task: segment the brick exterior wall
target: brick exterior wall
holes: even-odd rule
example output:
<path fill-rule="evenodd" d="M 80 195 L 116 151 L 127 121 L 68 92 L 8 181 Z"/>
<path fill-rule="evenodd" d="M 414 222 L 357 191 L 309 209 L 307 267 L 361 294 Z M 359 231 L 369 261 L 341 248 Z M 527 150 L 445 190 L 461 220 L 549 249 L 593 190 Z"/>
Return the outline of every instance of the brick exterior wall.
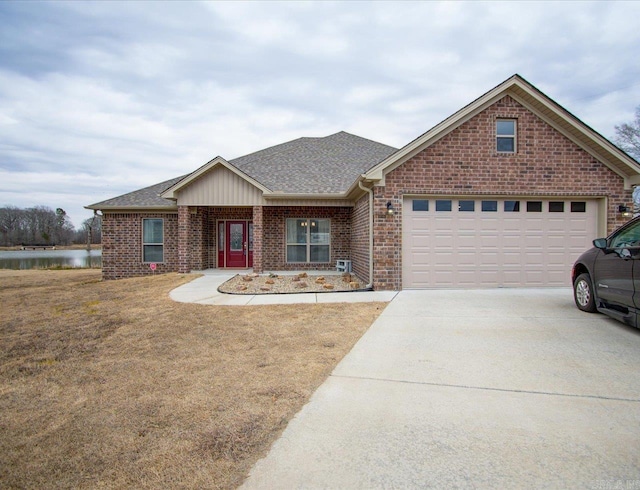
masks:
<path fill-rule="evenodd" d="M 253 206 L 253 226 L 254 232 L 253 255 L 253 269 L 255 273 L 260 273 L 264 272 L 263 263 L 263 206 Z"/>
<path fill-rule="evenodd" d="M 155 273 L 174 272 L 178 270 L 178 215 L 174 213 L 117 213 L 103 212 L 102 229 L 102 271 L 103 279 L 108 280 L 147 275 L 153 274 L 148 264 L 143 263 L 142 250 L 142 218 L 162 218 L 164 222 L 164 263 L 158 263 Z"/>
<path fill-rule="evenodd" d="M 263 207 L 263 271 L 284 270 L 335 270 L 336 260 L 341 259 L 350 260 L 351 230 L 351 207 Z M 306 264 L 302 263 L 288 264 L 286 260 L 286 218 L 331 218 L 331 235 L 330 262 L 324 263 L 312 263 Z"/>
<path fill-rule="evenodd" d="M 367 193 L 356 202 L 351 214 L 351 250 L 352 270 L 360 279 L 368 282 L 372 281 L 369 275 L 369 259 L 370 255 L 369 244 L 369 194 Z"/>
<path fill-rule="evenodd" d="M 403 196 L 407 194 L 425 194 L 451 196 L 460 195 L 527 196 L 557 196 L 608 197 L 607 223 L 609 232 L 627 221 L 616 211 L 619 203 L 631 204 L 631 190 L 624 190 L 623 179 L 536 116 L 509 96 L 501 99 L 438 141 L 386 175 L 385 186 L 374 187 L 374 229 L 375 235 L 374 258 L 374 289 L 401 289 L 402 259 L 401 229 Z M 517 119 L 517 152 L 513 154 L 497 153 L 495 149 L 495 123 L 498 118 Z M 396 212 L 392 217 L 385 215 L 387 201 L 392 202 Z"/>
<path fill-rule="evenodd" d="M 191 232 L 192 232 L 190 211 L 188 206 L 178 206 L 178 271 L 182 273 L 188 273 L 190 269 L 192 252 L 191 247 Z"/>

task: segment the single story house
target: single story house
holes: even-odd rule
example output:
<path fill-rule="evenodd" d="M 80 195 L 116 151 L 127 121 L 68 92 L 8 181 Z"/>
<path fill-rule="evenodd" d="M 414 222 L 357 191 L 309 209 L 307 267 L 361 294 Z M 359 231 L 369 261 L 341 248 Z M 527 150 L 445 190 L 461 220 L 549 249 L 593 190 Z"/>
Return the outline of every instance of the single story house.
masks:
<path fill-rule="evenodd" d="M 640 164 L 521 77 L 514 75 L 400 149 L 343 132 L 320 138 L 301 138 L 228 161 L 218 156 L 191 173 L 86 207 L 103 213 L 103 278 L 114 279 L 160 272 L 202 270 L 211 268 L 252 269 L 256 272 L 335 269 L 339 260 L 375 289 L 394 290 L 405 288 L 568 286 L 572 261 L 599 236 L 604 236 L 627 220 L 633 186 L 640 184 Z"/>

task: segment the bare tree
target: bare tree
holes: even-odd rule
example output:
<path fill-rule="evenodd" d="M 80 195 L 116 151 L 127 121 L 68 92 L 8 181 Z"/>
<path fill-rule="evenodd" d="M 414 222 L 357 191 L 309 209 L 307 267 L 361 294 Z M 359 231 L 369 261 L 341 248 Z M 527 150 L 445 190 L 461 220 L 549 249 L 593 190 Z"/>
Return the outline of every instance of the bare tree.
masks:
<path fill-rule="evenodd" d="M 630 123 L 625 123 L 615 127 L 616 135 L 614 139 L 615 143 L 626 152 L 640 162 L 640 105 L 635 110 L 635 120 Z"/>
<path fill-rule="evenodd" d="M 33 244 L 40 243 L 67 245 L 72 241 L 75 231 L 73 226 L 64 210 L 59 208 L 54 212 L 51 208 L 44 206 L 37 206 L 25 209 L 21 209 L 14 206 L 0 207 L 0 246 L 14 246 L 23 243 Z"/>
<path fill-rule="evenodd" d="M 83 221 L 81 231 L 86 234 L 86 238 L 87 250 L 91 250 L 91 244 L 96 243 L 101 243 L 101 216 L 94 212 L 94 216 Z"/>
<path fill-rule="evenodd" d="M 9 246 L 14 245 L 23 241 L 23 235 L 25 227 L 24 218 L 24 210 L 21 209 L 14 206 L 7 206 L 0 208 L 0 246 Z"/>
<path fill-rule="evenodd" d="M 635 120 L 630 123 L 625 123 L 615 127 L 616 134 L 614 141 L 618 146 L 638 161 L 640 161 L 640 105 L 635 108 Z M 640 186 L 635 186 L 633 193 L 633 213 L 635 217 L 640 214 Z"/>

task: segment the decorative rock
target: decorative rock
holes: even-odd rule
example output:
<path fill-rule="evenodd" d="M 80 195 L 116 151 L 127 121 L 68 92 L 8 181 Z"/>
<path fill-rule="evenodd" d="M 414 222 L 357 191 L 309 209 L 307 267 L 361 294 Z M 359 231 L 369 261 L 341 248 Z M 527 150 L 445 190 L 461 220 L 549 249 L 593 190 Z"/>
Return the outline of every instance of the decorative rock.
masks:
<path fill-rule="evenodd" d="M 261 286 L 260 289 L 262 291 L 270 291 L 271 289 L 271 287 L 265 286 Z"/>
<path fill-rule="evenodd" d="M 254 281 L 253 280 L 253 278 L 249 276 L 242 276 L 243 281 L 248 282 Z"/>
<path fill-rule="evenodd" d="M 323 277 L 318 277 L 315 281 L 315 283 L 319 284 L 323 284 L 325 282 L 325 278 Z"/>
<path fill-rule="evenodd" d="M 352 289 L 358 289 L 360 288 L 360 284 L 357 282 L 353 281 L 349 283 L 349 284 Z"/>
<path fill-rule="evenodd" d="M 264 282 L 267 284 L 274 284 L 274 280 L 272 279 L 268 279 Z"/>
<path fill-rule="evenodd" d="M 305 282 L 298 282 L 295 286 L 295 287 L 300 289 L 309 287 L 307 286 L 309 285 Z"/>
<path fill-rule="evenodd" d="M 298 275 L 299 278 L 304 278 L 308 277 L 307 273 L 305 272 L 303 272 L 299 274 Z"/>
<path fill-rule="evenodd" d="M 322 286 L 326 289 L 334 289 L 334 286 L 331 284 L 325 284 Z"/>
<path fill-rule="evenodd" d="M 346 272 L 342 274 L 342 281 L 348 283 L 352 282 L 352 276 L 350 273 Z"/>
<path fill-rule="evenodd" d="M 299 282 L 301 280 L 299 276 L 294 276 L 292 279 L 293 282 Z"/>
<path fill-rule="evenodd" d="M 240 291 L 244 291 L 247 290 L 247 286 L 245 285 L 238 285 L 236 289 Z"/>
<path fill-rule="evenodd" d="M 249 277 L 255 278 L 259 277 L 259 274 L 255 273 L 252 273 L 248 275 L 251 276 Z"/>

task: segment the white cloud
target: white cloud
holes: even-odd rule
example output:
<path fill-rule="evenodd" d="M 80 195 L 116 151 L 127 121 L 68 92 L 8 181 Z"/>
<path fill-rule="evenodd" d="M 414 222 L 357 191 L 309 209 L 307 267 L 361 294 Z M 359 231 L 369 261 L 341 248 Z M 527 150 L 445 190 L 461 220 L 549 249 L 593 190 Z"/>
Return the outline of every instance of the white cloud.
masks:
<path fill-rule="evenodd" d="M 404 145 L 502 81 L 517 72 L 605 136 L 612 136 L 614 126 L 631 119 L 636 105 L 640 104 L 640 69 L 635 61 L 640 43 L 636 20 L 640 15 L 640 3 L 625 2 L 298 2 L 104 3 L 96 2 L 32 3 L 0 2 L 0 132 L 0 204 L 29 205 L 39 204 L 65 208 L 78 225 L 85 205 L 190 172 L 218 154 L 229 159 L 301 136 L 321 136 L 344 130 L 395 146 Z"/>

